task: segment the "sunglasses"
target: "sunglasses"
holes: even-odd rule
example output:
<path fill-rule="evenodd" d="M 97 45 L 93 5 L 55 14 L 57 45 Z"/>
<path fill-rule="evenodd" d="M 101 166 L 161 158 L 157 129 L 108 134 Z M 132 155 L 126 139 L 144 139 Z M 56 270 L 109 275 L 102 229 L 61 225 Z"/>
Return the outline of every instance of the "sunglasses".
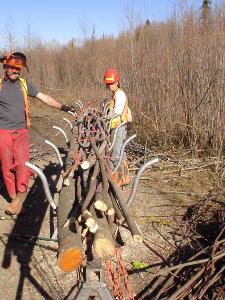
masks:
<path fill-rule="evenodd" d="M 7 68 L 12 70 L 16 69 L 14 70 L 21 71 L 21 68 L 13 66 L 8 65 Z"/>

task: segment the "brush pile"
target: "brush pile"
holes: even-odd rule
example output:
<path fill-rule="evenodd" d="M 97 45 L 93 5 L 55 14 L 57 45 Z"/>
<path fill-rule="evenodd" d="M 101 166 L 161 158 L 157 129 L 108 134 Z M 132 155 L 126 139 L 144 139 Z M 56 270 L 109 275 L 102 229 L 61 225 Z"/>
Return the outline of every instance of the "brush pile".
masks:
<path fill-rule="evenodd" d="M 58 228 L 59 248 L 58 263 L 60 268 L 64 271 L 72 271 L 81 265 L 84 257 L 93 256 L 105 260 L 114 260 L 116 251 L 116 243 L 115 238 L 119 225 L 126 222 L 133 237 L 136 241 L 142 241 L 141 232 L 129 211 L 126 205 L 127 199 L 125 199 L 121 190 L 112 178 L 113 166 L 110 155 L 109 127 L 101 112 L 94 108 L 89 108 L 84 111 L 82 116 L 77 118 L 73 127 L 69 150 L 67 156 L 64 170 L 62 174 L 62 188 L 60 194 L 58 206 Z M 87 248 L 84 254 L 82 241 L 85 236 L 87 243 Z"/>
<path fill-rule="evenodd" d="M 164 267 L 159 269 L 152 280 L 148 285 L 147 291 L 148 299 L 167 299 L 171 300 L 186 299 L 224 299 L 225 289 L 225 225 L 224 227 L 225 216 L 224 203 L 213 203 L 214 197 L 201 202 L 199 204 L 189 208 L 186 215 L 182 221 L 178 223 L 173 233 L 177 237 L 178 245 L 177 249 L 173 255 L 165 262 Z"/>

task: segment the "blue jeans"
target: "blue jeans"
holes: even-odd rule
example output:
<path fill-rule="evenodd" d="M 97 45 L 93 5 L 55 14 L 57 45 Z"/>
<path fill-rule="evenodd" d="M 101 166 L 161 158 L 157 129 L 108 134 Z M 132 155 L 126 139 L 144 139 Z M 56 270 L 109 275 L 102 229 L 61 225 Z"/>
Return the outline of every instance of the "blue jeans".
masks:
<path fill-rule="evenodd" d="M 111 155 L 113 162 L 114 167 L 117 165 L 120 158 L 121 152 L 122 147 L 127 137 L 127 125 L 124 125 L 120 127 L 117 132 L 116 137 L 113 148 L 112 149 Z M 111 143 L 113 142 L 116 129 L 116 128 L 111 130 Z M 122 163 L 126 161 L 126 153 L 124 152 L 123 156 Z"/>

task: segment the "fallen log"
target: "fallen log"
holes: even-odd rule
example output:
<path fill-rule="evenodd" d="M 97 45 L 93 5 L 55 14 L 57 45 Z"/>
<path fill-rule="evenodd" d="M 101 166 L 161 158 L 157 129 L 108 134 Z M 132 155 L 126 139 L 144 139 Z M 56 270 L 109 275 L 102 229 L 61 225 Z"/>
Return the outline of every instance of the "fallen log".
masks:
<path fill-rule="evenodd" d="M 109 173 L 107 173 L 107 176 L 110 184 L 113 190 L 114 191 L 122 211 L 125 219 L 130 230 L 134 240 L 138 242 L 142 242 L 143 240 L 141 232 L 133 218 L 129 212 L 129 210 L 127 206 L 126 207 L 126 203 L 121 191 L 119 189 Z"/>
<path fill-rule="evenodd" d="M 91 213 L 87 210 L 83 213 L 82 217 L 84 220 L 84 222 L 90 232 L 95 233 L 97 231 L 98 227 L 98 225 L 96 221 L 93 217 Z"/>
<path fill-rule="evenodd" d="M 96 189 L 97 180 L 97 176 L 99 172 L 99 162 L 97 161 L 94 167 L 93 174 L 91 175 L 89 189 L 82 205 L 82 211 L 85 211 L 87 208 L 95 193 Z"/>
<path fill-rule="evenodd" d="M 98 210 L 102 212 L 106 212 L 107 210 L 107 206 L 103 200 L 102 189 L 102 183 L 100 182 L 97 187 L 96 189 L 95 198 L 94 207 Z"/>
<path fill-rule="evenodd" d="M 63 226 L 69 217 L 72 208 L 74 203 L 75 197 L 75 182 L 74 178 L 69 186 L 64 186 L 61 191 L 59 201 L 58 213 L 57 217 L 58 225 L 58 238 L 59 242 L 58 257 L 58 265 L 61 270 L 65 272 L 70 272 L 74 270 L 80 266 L 83 258 L 83 249 L 80 234 L 77 229 L 77 224 L 74 222 L 69 222 L 68 226 Z"/>
<path fill-rule="evenodd" d="M 94 249 L 94 253 L 96 254 L 96 257 L 106 260 L 107 259 L 111 259 L 115 257 L 115 242 L 112 236 L 110 228 L 104 213 L 98 212 L 97 215 L 97 220 L 98 228 L 96 232 L 95 231 L 95 236 L 93 245 Z"/>

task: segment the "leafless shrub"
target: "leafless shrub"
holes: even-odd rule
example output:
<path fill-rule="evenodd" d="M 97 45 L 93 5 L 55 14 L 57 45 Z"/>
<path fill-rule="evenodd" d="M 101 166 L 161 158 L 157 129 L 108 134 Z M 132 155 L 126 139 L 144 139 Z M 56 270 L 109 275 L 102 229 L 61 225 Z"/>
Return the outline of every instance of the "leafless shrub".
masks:
<path fill-rule="evenodd" d="M 210 26 L 204 29 L 201 14 L 197 15 L 191 8 L 176 14 L 165 22 L 161 23 L 147 23 L 141 26 L 132 27 L 132 18 L 129 18 L 129 30 L 120 33 L 118 37 L 87 38 L 81 46 L 73 38 L 66 46 L 45 44 L 37 39 L 31 40 L 28 30 L 27 44 L 23 50 L 28 55 L 30 68 L 29 77 L 43 92 L 47 92 L 64 102 L 71 102 L 78 98 L 84 101 L 89 101 L 95 105 L 100 105 L 103 99 L 108 95 L 101 80 L 106 67 L 113 67 L 117 69 L 121 77 L 121 84 L 128 94 L 131 108 L 134 114 L 134 130 L 138 135 L 141 141 L 148 139 L 150 143 L 161 146 L 189 147 L 194 155 L 197 149 L 210 149 L 219 155 L 223 149 L 224 129 L 225 73 L 225 8 L 221 6 L 210 12 Z"/>

